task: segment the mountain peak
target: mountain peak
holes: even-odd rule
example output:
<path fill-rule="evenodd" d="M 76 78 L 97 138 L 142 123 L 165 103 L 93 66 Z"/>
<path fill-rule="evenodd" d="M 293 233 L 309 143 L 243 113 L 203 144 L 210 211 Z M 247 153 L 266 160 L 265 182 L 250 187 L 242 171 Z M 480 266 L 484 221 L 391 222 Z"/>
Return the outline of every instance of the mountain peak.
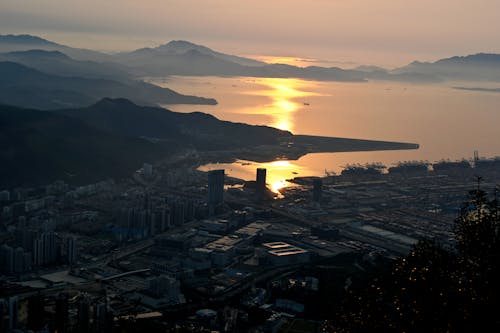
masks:
<path fill-rule="evenodd" d="M 195 44 L 191 42 L 183 40 L 173 40 L 156 48 L 156 49 L 164 52 L 175 53 L 184 53 L 192 50 L 203 51 L 206 53 L 213 53 L 214 51 L 206 47 L 201 45 Z"/>
<path fill-rule="evenodd" d="M 179 46 L 191 46 L 189 47 L 197 46 L 201 46 L 194 43 L 184 40 L 173 40 L 163 45 L 164 46 L 172 46 L 170 47 Z"/>
<path fill-rule="evenodd" d="M 473 54 L 464 56 L 455 56 L 448 58 L 438 60 L 436 63 L 488 63 L 496 63 L 500 62 L 500 54 L 488 53 L 477 53 Z"/>
<path fill-rule="evenodd" d="M 138 107 L 136 104 L 129 100 L 125 98 L 112 98 L 106 97 L 96 102 L 93 106 L 92 104 L 91 108 L 114 108 L 119 107 L 121 108 Z"/>
<path fill-rule="evenodd" d="M 0 42 L 3 43 L 15 44 L 26 45 L 34 45 L 32 44 L 41 45 L 59 45 L 55 43 L 37 36 L 26 34 L 16 35 L 10 34 L 8 35 L 0 35 Z"/>

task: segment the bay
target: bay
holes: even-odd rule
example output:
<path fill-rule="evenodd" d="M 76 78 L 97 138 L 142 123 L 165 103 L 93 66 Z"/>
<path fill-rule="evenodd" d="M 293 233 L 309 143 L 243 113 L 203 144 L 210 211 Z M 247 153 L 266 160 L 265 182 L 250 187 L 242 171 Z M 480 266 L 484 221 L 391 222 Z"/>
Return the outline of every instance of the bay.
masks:
<path fill-rule="evenodd" d="M 297 176 L 325 176 L 325 171 L 338 173 L 347 165 L 379 162 L 389 166 L 401 161 L 415 161 L 424 160 L 432 162 L 444 159 L 455 160 L 472 157 L 474 150 L 478 150 L 481 156 L 491 157 L 500 155 L 500 93 L 491 92 L 458 90 L 451 87 L 464 84 L 451 82 L 444 84 L 414 84 L 390 82 L 373 82 L 359 83 L 310 81 L 295 79 L 236 77 L 171 77 L 149 80 L 154 83 L 187 94 L 216 98 L 219 104 L 215 106 L 187 105 L 164 105 L 169 109 L 180 112 L 199 111 L 209 113 L 223 120 L 276 127 L 298 134 L 316 135 L 418 143 L 419 150 L 308 154 L 295 161 L 276 161 L 262 164 L 249 161 L 240 161 L 230 164 L 212 164 L 201 166 L 202 170 L 224 168 L 229 175 L 244 179 L 254 179 L 256 167 L 266 167 L 268 171 L 268 181 L 275 190 L 286 184 L 285 180 Z M 490 87 L 484 83 L 468 83 L 469 86 Z"/>

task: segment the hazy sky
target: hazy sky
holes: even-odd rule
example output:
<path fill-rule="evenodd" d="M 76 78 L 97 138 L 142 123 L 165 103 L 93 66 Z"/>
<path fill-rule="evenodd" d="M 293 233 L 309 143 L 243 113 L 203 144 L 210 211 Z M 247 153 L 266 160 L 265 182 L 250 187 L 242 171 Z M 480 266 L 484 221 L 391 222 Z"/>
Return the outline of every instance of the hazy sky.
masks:
<path fill-rule="evenodd" d="M 230 53 L 298 56 L 373 64 L 399 65 L 415 59 L 430 60 L 445 56 L 484 52 L 500 52 L 500 0 L 250 0 L 26 0 L 0 0 L 0 33 L 27 33 L 39 35 L 68 45 L 106 50 L 121 50 L 156 45 L 174 39 L 185 39 Z"/>

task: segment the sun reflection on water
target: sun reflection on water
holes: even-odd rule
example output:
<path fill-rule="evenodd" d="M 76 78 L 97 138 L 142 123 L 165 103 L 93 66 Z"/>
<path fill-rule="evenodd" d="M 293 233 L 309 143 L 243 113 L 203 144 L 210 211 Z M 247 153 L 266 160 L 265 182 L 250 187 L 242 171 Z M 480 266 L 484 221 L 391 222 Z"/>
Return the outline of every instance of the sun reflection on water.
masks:
<path fill-rule="evenodd" d="M 289 185 L 289 183 L 285 180 L 293 178 L 294 172 L 298 174 L 297 170 L 298 168 L 297 166 L 286 160 L 280 160 L 267 163 L 261 163 L 263 164 L 259 167 L 263 167 L 269 170 L 267 182 L 271 191 L 275 193 L 279 193 L 279 190 Z"/>
<path fill-rule="evenodd" d="M 267 171 L 267 178 L 266 180 L 268 188 L 273 192 L 279 195 L 282 188 L 294 185 L 286 180 L 299 176 L 310 175 L 313 171 L 298 165 L 293 162 L 295 161 L 280 160 L 264 163 L 260 163 L 243 160 L 239 160 L 233 163 L 225 163 L 209 164 L 201 166 L 198 170 L 207 171 L 214 169 L 225 169 L 234 177 L 246 180 L 255 180 L 256 168 L 265 168 Z"/>
<path fill-rule="evenodd" d="M 316 83 L 297 79 L 285 78 L 261 78 L 256 81 L 263 89 L 254 90 L 246 93 L 249 95 L 255 95 L 267 97 L 270 102 L 261 106 L 260 108 L 249 111 L 253 113 L 269 115 L 271 122 L 267 125 L 284 130 L 290 131 L 294 131 L 294 113 L 300 110 L 307 104 L 305 100 L 299 100 L 309 96 L 317 96 L 317 93 L 312 92 Z"/>

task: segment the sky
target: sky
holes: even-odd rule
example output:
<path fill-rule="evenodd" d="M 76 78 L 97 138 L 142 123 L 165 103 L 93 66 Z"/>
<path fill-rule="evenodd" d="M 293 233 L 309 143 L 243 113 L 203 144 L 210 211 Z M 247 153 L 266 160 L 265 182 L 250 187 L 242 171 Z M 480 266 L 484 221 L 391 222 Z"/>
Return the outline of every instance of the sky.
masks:
<path fill-rule="evenodd" d="M 146 46 L 156 46 L 175 39 L 184 39 L 231 54 L 306 57 L 348 64 L 402 65 L 414 60 L 435 60 L 443 57 L 481 52 L 500 53 L 500 0 L 250 0 L 30 0 L 0 0 L 0 34 L 29 33 L 72 46 L 111 51 L 130 50 Z"/>

